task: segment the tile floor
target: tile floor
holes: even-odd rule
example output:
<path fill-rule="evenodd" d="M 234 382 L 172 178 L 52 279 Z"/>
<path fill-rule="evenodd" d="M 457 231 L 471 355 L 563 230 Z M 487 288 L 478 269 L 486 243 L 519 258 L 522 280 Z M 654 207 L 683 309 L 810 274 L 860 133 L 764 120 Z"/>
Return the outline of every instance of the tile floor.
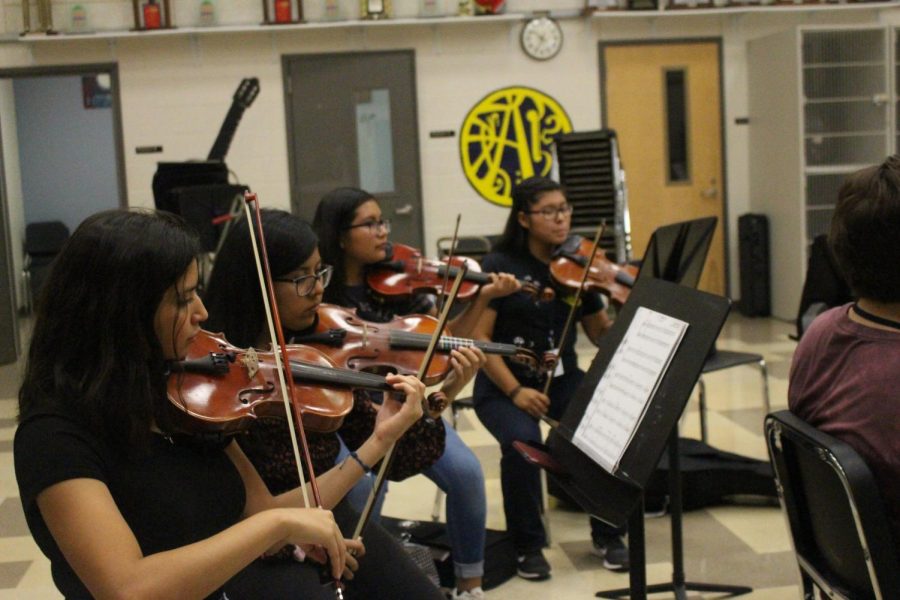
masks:
<path fill-rule="evenodd" d="M 799 597 L 798 575 L 784 521 L 777 506 L 723 506 L 686 513 L 684 527 L 687 580 L 753 586 L 752 598 L 776 600 Z M 33 543 L 22 515 L 13 469 L 12 448 L 16 411 L 16 393 L 21 365 L 0 366 L 0 600 L 60 598 L 52 584 L 48 563 Z M 515 578 L 486 594 L 492 600 L 525 600 L 542 598 L 592 598 L 595 591 L 628 586 L 628 576 L 605 571 L 589 552 L 590 540 L 585 515 L 555 507 L 552 498 L 550 516 L 553 542 L 546 555 L 554 570 L 550 581 L 535 583 Z M 767 457 L 762 432 L 763 407 L 759 371 L 752 364 L 707 375 L 709 442 L 717 448 L 760 459 Z M 752 319 L 731 315 L 719 340 L 720 348 L 764 354 L 768 364 L 770 394 L 773 411 L 785 407 L 788 370 L 795 343 L 788 338 L 792 325 L 772 319 Z M 483 465 L 488 487 L 488 527 L 503 530 L 504 526 L 499 477 L 499 447 L 472 413 L 462 413 L 459 428 L 463 439 L 473 448 Z M 392 486 L 384 511 L 387 515 L 420 520 L 430 519 L 435 486 L 422 476 Z M 648 583 L 663 582 L 671 578 L 669 519 L 646 520 Z M 699 418 L 695 393 L 681 421 L 682 436 L 699 438 Z M 586 368 L 593 356 L 589 345 L 579 345 L 581 361 Z"/>

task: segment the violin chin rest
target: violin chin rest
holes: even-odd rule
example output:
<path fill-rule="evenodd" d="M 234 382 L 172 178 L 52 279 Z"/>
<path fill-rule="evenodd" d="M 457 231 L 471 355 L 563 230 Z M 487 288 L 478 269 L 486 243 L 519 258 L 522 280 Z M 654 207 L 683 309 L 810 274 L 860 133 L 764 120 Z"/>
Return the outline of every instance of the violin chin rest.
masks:
<path fill-rule="evenodd" d="M 429 394 L 426 399 L 426 411 L 432 414 L 440 414 L 446 409 L 449 404 L 448 398 L 444 392 L 438 390 Z"/>

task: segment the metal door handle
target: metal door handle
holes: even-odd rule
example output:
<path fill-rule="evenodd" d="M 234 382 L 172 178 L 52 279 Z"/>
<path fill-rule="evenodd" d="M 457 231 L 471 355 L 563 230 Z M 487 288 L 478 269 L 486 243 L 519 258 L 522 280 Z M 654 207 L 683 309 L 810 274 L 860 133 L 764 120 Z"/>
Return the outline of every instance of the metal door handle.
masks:
<path fill-rule="evenodd" d="M 412 214 L 413 210 L 413 206 L 409 203 L 395 209 L 395 214 L 400 215 L 408 215 Z"/>
<path fill-rule="evenodd" d="M 712 199 L 717 197 L 718 192 L 717 183 L 717 179 L 714 177 L 710 179 L 710 187 L 700 191 L 701 197 L 707 199 Z"/>

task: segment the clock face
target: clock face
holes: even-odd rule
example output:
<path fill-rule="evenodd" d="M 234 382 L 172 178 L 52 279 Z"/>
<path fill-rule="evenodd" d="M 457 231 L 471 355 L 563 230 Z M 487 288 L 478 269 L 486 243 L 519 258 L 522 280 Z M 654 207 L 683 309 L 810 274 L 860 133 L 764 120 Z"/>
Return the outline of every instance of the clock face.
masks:
<path fill-rule="evenodd" d="M 526 22 L 521 34 L 521 46 L 528 56 L 537 60 L 547 60 L 553 57 L 560 51 L 563 40 L 563 33 L 558 23 L 549 17 L 545 16 L 531 19 Z"/>

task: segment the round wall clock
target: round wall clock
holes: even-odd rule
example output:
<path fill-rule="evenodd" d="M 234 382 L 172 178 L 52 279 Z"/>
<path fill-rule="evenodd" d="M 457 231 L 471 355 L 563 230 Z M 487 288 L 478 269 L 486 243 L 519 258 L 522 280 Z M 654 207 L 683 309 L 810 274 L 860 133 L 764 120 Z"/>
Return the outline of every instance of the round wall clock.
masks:
<path fill-rule="evenodd" d="M 548 60 L 554 57 L 560 51 L 563 41 L 563 33 L 559 23 L 548 16 L 540 16 L 528 20 L 523 27 L 520 40 L 524 52 L 530 57 L 536 60 Z"/>

